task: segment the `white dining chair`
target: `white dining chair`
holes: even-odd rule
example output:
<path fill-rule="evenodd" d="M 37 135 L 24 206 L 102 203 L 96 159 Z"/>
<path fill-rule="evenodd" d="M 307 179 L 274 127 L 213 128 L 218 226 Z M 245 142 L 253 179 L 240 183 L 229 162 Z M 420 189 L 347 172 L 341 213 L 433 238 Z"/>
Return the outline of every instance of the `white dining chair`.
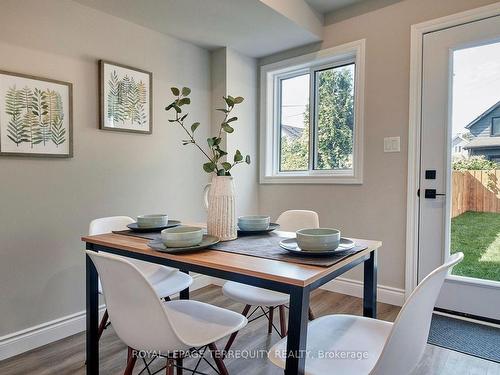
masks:
<path fill-rule="evenodd" d="M 193 281 L 192 277 L 174 268 L 164 266 L 133 259 L 129 259 L 137 267 L 153 286 L 158 296 L 165 299 L 169 300 L 171 296 L 189 287 Z M 134 222 L 132 218 L 125 216 L 116 216 L 112 217 L 99 218 L 92 221 L 89 226 L 89 235 L 95 235 L 108 233 L 128 229 L 127 225 Z M 106 309 L 99 325 L 98 333 L 99 340 L 104 330 L 107 326 L 109 318 L 108 312 Z M 98 292 L 102 295 L 102 287 L 99 279 L 98 288 Z"/>
<path fill-rule="evenodd" d="M 348 315 L 330 315 L 319 318 L 308 324 L 307 351 L 311 355 L 306 358 L 305 371 L 307 375 L 339 374 L 346 375 L 403 375 L 410 374 L 420 360 L 424 352 L 429 332 L 433 309 L 445 278 L 451 268 L 463 259 L 463 253 L 456 253 L 450 257 L 447 262 L 430 273 L 414 290 L 403 306 L 394 323 L 363 317 Z M 271 348 L 269 355 L 271 362 L 280 367 L 285 368 L 287 342 L 284 338 Z M 345 356 L 335 359 L 339 353 Z"/>
<path fill-rule="evenodd" d="M 273 327 L 281 337 L 286 337 L 286 328 L 285 305 L 289 303 L 289 295 L 283 293 L 230 281 L 223 285 L 223 294 L 229 298 L 238 302 L 245 304 L 242 314 L 250 318 L 255 312 L 260 311 L 263 313 L 254 319 L 265 316 L 268 320 L 268 334 L 272 334 Z M 313 211 L 303 210 L 289 210 L 282 213 L 278 218 L 276 222 L 280 225 L 280 230 L 284 231 L 293 232 L 305 228 L 319 228 L 319 218 L 317 213 Z M 280 330 L 274 327 L 274 311 L 276 307 L 279 310 Z M 237 335 L 236 331 L 230 337 L 224 349 L 226 353 L 231 347 Z M 314 317 L 311 307 L 309 310 L 309 319 L 313 321 Z M 249 314 L 251 307 L 255 307 L 253 311 Z"/>
<path fill-rule="evenodd" d="M 116 333 L 121 340 L 131 349 L 124 375 L 131 375 L 137 359 L 136 351 L 143 353 L 160 354 L 167 359 L 167 375 L 173 374 L 173 368 L 177 365 L 178 373 L 182 373 L 183 366 L 182 359 L 190 353 L 202 354 L 208 348 L 211 353 L 220 374 L 227 374 L 227 370 L 215 344 L 216 341 L 244 327 L 247 323 L 247 319 L 239 313 L 196 301 L 186 300 L 162 301 L 151 284 L 135 264 L 124 258 L 86 250 L 86 254 L 90 257 L 100 276 L 110 318 Z"/>

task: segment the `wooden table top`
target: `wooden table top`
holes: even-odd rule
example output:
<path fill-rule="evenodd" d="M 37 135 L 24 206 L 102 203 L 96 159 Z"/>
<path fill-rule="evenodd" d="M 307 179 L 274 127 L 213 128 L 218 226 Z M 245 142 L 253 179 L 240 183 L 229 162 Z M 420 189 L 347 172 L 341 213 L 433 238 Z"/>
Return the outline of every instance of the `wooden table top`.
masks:
<path fill-rule="evenodd" d="M 125 250 L 139 254 L 144 254 L 158 258 L 162 258 L 199 266 L 236 273 L 303 287 L 308 285 L 321 278 L 366 255 L 382 246 L 382 242 L 378 241 L 359 239 L 353 239 L 357 245 L 367 248 L 341 261 L 330 267 L 325 267 L 306 265 L 262 258 L 207 249 L 192 253 L 178 254 L 169 254 L 156 251 L 146 246 L 149 240 L 141 238 L 110 233 L 98 235 L 82 237 L 82 241 L 112 248 Z"/>

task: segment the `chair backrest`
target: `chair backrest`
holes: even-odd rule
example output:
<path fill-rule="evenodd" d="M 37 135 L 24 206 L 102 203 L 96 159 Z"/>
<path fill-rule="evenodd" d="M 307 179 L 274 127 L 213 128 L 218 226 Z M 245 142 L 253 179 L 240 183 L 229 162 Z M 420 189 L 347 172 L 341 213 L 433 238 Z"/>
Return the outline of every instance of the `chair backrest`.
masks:
<path fill-rule="evenodd" d="M 114 216 L 112 217 L 108 217 L 100 218 L 92 220 L 89 226 L 89 235 L 97 235 L 102 234 L 109 233 L 113 231 L 124 230 L 128 229 L 127 225 L 132 223 L 135 221 L 131 218 L 126 216 Z"/>
<path fill-rule="evenodd" d="M 276 222 L 280 225 L 280 230 L 285 231 L 291 232 L 295 232 L 300 229 L 309 228 L 319 228 L 319 218 L 317 213 L 313 211 L 305 210 L 289 210 L 282 213 L 278 218 Z"/>
<path fill-rule="evenodd" d="M 139 350 L 163 351 L 168 350 L 176 351 L 186 346 L 180 341 L 172 328 L 165 310 L 160 299 L 149 282 L 134 264 L 120 257 L 86 250 L 87 255 L 91 258 L 100 276 L 110 320 L 116 333 L 127 346 Z"/>
<path fill-rule="evenodd" d="M 391 332 L 379 358 L 370 375 L 397 375 L 408 374 L 413 370 L 420 360 L 424 352 L 426 345 L 428 336 L 434 307 L 444 281 L 447 275 L 449 270 L 463 259 L 463 253 L 456 253 L 449 258 L 447 262 L 433 271 L 426 277 L 421 282 L 411 294 L 402 308 L 395 321 Z"/>

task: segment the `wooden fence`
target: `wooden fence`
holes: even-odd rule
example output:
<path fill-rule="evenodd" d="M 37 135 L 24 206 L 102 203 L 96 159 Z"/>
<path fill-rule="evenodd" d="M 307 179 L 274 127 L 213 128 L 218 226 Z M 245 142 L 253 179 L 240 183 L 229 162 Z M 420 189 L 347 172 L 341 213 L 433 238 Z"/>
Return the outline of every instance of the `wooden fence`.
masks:
<path fill-rule="evenodd" d="M 500 170 L 493 171 L 477 170 L 473 170 L 464 172 L 458 171 L 452 171 L 452 217 L 455 217 L 467 211 L 484 212 L 496 212 L 500 213 Z"/>

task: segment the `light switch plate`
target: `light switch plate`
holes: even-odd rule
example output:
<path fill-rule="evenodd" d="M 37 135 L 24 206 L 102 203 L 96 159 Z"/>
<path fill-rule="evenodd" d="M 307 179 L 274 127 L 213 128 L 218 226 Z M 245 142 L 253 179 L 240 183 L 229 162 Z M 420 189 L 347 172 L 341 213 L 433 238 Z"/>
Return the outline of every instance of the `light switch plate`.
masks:
<path fill-rule="evenodd" d="M 384 152 L 400 152 L 400 137 L 385 137 L 384 140 Z"/>

